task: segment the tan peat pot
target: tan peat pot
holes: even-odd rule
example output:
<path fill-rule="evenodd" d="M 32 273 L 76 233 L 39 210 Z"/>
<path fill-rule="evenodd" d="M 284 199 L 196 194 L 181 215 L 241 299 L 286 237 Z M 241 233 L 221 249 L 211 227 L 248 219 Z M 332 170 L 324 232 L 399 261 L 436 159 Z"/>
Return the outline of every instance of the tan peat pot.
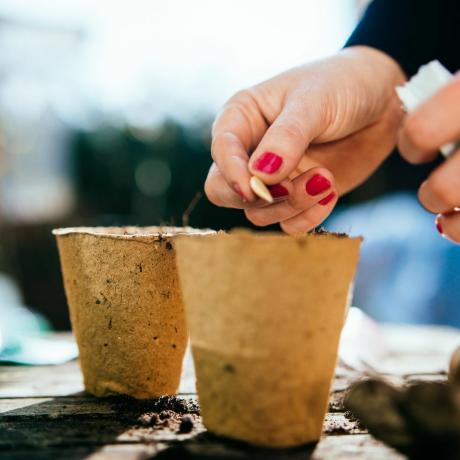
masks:
<path fill-rule="evenodd" d="M 90 228 L 80 227 L 54 230 L 58 245 L 65 288 L 73 331 L 78 344 L 85 387 L 88 392 L 99 397 L 115 393 L 125 394 L 142 399 L 177 393 L 188 334 L 176 267 L 174 240 L 178 234 L 192 235 L 197 231 L 187 228 L 149 227 L 142 228 L 132 227 L 102 227 Z"/>
<path fill-rule="evenodd" d="M 179 274 L 191 338 L 202 417 L 206 427 L 214 433 L 261 446 L 281 448 L 317 441 L 320 437 L 336 362 L 339 339 L 350 298 L 351 288 L 358 261 L 361 239 L 331 234 L 312 234 L 296 237 L 279 234 L 253 233 L 240 231 L 230 234 L 222 233 L 193 238 L 177 238 L 176 245 Z"/>

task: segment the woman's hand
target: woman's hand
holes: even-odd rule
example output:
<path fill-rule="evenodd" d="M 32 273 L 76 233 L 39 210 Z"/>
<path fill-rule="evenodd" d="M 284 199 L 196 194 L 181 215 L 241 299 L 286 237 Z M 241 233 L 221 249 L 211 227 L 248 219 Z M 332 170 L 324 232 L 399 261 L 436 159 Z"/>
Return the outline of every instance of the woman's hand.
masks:
<path fill-rule="evenodd" d="M 443 88 L 409 115 L 404 122 L 400 135 L 398 145 L 401 154 L 411 163 L 423 163 L 433 160 L 439 153 L 440 146 L 460 140 L 460 77 L 456 76 L 453 81 Z M 460 212 L 456 209 L 460 208 L 460 156 L 458 151 L 450 156 L 443 164 L 433 171 L 426 181 L 420 186 L 418 194 L 420 202 L 428 211 L 438 214 L 436 224 L 439 231 L 453 241 L 460 242 Z"/>
<path fill-rule="evenodd" d="M 279 222 L 286 233 L 305 232 L 320 224 L 331 212 L 339 196 L 360 184 L 373 172 L 394 148 L 398 128 L 403 115 L 393 87 L 404 82 L 404 76 L 398 65 L 387 55 L 371 48 L 355 47 L 340 52 L 334 57 L 291 70 L 234 96 L 228 101 L 214 123 L 213 130 L 212 157 L 214 161 L 205 184 L 206 195 L 216 205 L 244 209 L 248 219 L 256 225 L 264 226 Z M 259 176 L 270 188 L 276 203 L 268 205 L 257 198 L 250 189 L 249 182 L 251 175 Z"/>

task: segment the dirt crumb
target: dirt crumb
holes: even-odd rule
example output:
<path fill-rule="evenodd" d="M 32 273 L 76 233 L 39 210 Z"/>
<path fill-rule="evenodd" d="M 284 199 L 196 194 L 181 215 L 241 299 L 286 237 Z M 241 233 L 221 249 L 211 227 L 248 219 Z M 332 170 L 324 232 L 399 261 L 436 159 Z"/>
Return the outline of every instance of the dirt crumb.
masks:
<path fill-rule="evenodd" d="M 157 413 L 152 412 L 148 412 L 139 416 L 138 420 L 137 420 L 140 425 L 143 426 L 154 426 L 158 423 L 159 419 L 159 417 Z"/>
<path fill-rule="evenodd" d="M 182 434 L 191 432 L 194 426 L 194 422 L 192 417 L 188 414 L 187 414 L 182 417 L 182 418 L 179 426 L 178 433 Z"/>
<path fill-rule="evenodd" d="M 332 232 L 327 230 L 323 227 L 317 227 L 312 233 L 316 235 L 331 235 L 335 236 L 339 238 L 345 238 L 349 236 L 345 233 L 337 232 Z"/>

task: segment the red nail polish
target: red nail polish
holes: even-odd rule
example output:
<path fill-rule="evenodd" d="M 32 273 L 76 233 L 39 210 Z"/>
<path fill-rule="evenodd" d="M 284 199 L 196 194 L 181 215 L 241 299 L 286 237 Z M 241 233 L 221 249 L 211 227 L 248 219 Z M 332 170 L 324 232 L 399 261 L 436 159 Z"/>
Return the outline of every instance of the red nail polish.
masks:
<path fill-rule="evenodd" d="M 324 206 L 331 202 L 335 197 L 336 196 L 335 192 L 332 192 L 324 198 L 322 199 L 318 202 L 319 204 Z"/>
<path fill-rule="evenodd" d="M 283 160 L 280 156 L 275 153 L 271 152 L 264 152 L 254 163 L 253 167 L 259 171 L 269 174 L 274 174 L 281 166 Z"/>
<path fill-rule="evenodd" d="M 276 184 L 268 186 L 268 188 L 273 198 L 280 198 L 284 197 L 288 195 L 288 191 L 285 187 L 280 184 Z"/>
<path fill-rule="evenodd" d="M 315 174 L 306 184 L 306 191 L 309 195 L 314 196 L 318 195 L 322 193 L 331 187 L 331 182 L 325 177 L 319 174 Z"/>
<path fill-rule="evenodd" d="M 436 227 L 438 231 L 442 236 L 443 234 L 443 230 L 442 225 L 439 219 L 435 219 L 437 220 L 435 221 Z"/>
<path fill-rule="evenodd" d="M 233 187 L 236 193 L 240 196 L 244 203 L 248 201 L 242 191 L 238 183 L 234 183 Z"/>

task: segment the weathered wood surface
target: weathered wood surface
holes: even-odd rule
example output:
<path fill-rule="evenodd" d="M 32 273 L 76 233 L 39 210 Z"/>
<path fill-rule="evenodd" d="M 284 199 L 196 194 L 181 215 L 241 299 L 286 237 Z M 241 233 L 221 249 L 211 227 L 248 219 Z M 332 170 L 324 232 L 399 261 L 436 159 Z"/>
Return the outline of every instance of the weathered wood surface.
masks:
<path fill-rule="evenodd" d="M 342 398 L 349 384 L 360 375 L 339 368 L 332 392 L 329 411 L 325 421 L 323 437 L 314 451 L 303 449 L 268 456 L 265 451 L 246 451 L 238 447 L 222 445 L 222 441 L 213 439 L 207 440 L 205 430 L 197 416 L 192 433 L 178 434 L 178 425 L 171 424 L 161 429 L 139 426 L 138 417 L 147 410 L 144 405 L 131 403 L 119 398 L 96 399 L 85 394 L 79 369 L 76 361 L 61 366 L 39 367 L 0 366 L 0 460 L 44 459 L 87 459 L 94 460 L 164 458 L 190 458 L 182 454 L 174 457 L 174 448 L 190 445 L 190 452 L 195 452 L 195 443 L 203 437 L 206 443 L 206 449 L 200 444 L 202 452 L 218 452 L 219 458 L 309 458 L 313 460 L 328 459 L 400 459 L 405 458 L 371 437 L 357 423 L 347 419 L 342 404 Z M 384 327 L 384 334 L 387 347 L 386 356 L 379 365 L 379 370 L 395 380 L 408 382 L 416 380 L 444 380 L 449 354 L 460 341 L 460 331 L 444 328 L 398 327 Z M 195 399 L 194 375 L 190 356 L 187 356 L 180 392 L 182 397 Z"/>
<path fill-rule="evenodd" d="M 18 366 L 0 366 L 0 398 L 36 397 L 53 397 L 73 395 L 84 391 L 83 381 L 77 361 L 58 366 L 38 366 L 34 367 Z M 188 349 L 184 362 L 184 369 L 179 390 L 179 394 L 189 394 L 195 392 L 195 379 L 190 351 Z"/>

